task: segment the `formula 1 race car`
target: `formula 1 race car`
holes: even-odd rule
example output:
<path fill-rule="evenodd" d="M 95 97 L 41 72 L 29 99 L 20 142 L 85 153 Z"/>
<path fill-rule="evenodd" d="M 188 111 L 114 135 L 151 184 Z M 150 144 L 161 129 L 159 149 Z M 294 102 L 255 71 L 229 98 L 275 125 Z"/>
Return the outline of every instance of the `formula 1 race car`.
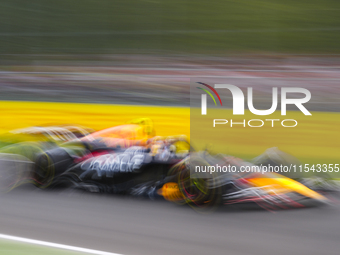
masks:
<path fill-rule="evenodd" d="M 162 137 L 156 137 L 152 123 L 149 119 L 138 119 L 127 124 L 110 128 L 96 132 L 83 128 L 71 126 L 38 127 L 16 130 L 15 134 L 41 136 L 38 142 L 24 142 L 6 146 L 0 150 L 2 161 L 10 162 L 10 166 L 5 167 L 2 163 L 0 180 L 4 191 L 8 191 L 25 183 L 31 183 L 40 188 L 69 188 L 97 192 L 132 195 L 153 198 L 162 197 L 167 200 L 182 204 L 188 204 L 198 208 L 214 208 L 222 204 L 249 203 L 255 203 L 266 209 L 301 207 L 308 201 L 327 203 L 327 198 L 297 181 L 276 173 L 262 171 L 256 164 L 273 159 L 267 157 L 258 157 L 256 162 L 252 163 L 226 155 L 212 155 L 205 151 L 196 153 L 184 136 Z M 217 165 L 227 168 L 232 166 L 235 171 L 217 173 L 207 172 L 200 174 L 194 171 L 198 167 L 213 167 Z M 245 173 L 241 171 L 242 166 L 252 166 L 259 171 Z M 278 162 L 278 156 L 278 152 L 274 161 Z M 288 159 L 283 156 L 282 161 Z"/>

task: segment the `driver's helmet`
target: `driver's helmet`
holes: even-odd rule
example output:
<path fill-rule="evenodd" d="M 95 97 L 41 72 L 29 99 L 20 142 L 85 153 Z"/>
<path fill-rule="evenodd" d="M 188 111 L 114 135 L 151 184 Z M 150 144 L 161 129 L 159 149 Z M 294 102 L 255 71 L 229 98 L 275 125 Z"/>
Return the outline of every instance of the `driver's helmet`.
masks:
<path fill-rule="evenodd" d="M 146 136 L 151 137 L 155 136 L 155 132 L 156 134 L 152 120 L 149 118 L 136 118 L 138 119 L 134 119 L 128 122 L 128 124 L 136 124 L 142 126 L 143 126 L 143 130 Z"/>

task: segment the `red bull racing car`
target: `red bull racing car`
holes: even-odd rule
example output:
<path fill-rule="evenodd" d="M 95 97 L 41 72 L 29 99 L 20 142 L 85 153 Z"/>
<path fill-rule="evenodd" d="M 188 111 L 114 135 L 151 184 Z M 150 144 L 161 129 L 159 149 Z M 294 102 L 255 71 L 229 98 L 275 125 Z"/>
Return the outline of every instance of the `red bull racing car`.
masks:
<path fill-rule="evenodd" d="M 145 118 L 132 121 L 126 124 L 95 132 L 85 128 L 74 126 L 62 126 L 34 127 L 12 131 L 18 136 L 30 137 L 28 141 L 16 143 L 3 147 L 0 152 L 0 161 L 7 162 L 8 166 L 1 165 L 1 172 L 0 179 L 2 191 L 7 192 L 25 183 L 31 183 L 42 189 L 54 189 L 67 188 L 85 190 L 91 192 L 120 194 L 153 198 L 161 198 L 181 204 L 188 204 L 198 208 L 214 208 L 219 205 L 226 204 L 245 204 L 254 203 L 268 209 L 300 207 L 311 201 L 316 204 L 329 202 L 326 197 L 297 181 L 277 173 L 263 172 L 259 166 L 257 172 L 245 173 L 240 171 L 241 167 L 245 165 L 259 165 L 269 160 L 278 162 L 278 155 L 285 157 L 283 153 L 277 152 L 275 159 L 267 156 L 257 158 L 257 162 L 251 162 L 225 155 L 213 155 L 205 151 L 197 152 L 191 147 L 189 141 L 183 136 L 161 137 L 156 136 L 151 120 Z M 213 167 L 217 165 L 228 167 L 232 166 L 239 171 L 229 172 L 197 174 L 193 169 L 197 166 Z"/>

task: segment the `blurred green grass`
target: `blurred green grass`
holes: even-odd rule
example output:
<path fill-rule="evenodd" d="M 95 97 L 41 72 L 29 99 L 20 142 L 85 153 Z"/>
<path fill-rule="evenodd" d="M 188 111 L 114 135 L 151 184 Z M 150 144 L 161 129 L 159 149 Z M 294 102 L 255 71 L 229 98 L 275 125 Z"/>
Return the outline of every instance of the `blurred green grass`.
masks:
<path fill-rule="evenodd" d="M 213 0 L 209 1 L 197 0 L 112 0 L 60 0 L 56 1 L 34 0 L 1 0 L 0 5 L 0 54 L 89 53 L 110 53 L 151 51 L 210 54 L 236 52 L 254 52 L 258 53 L 267 52 L 290 53 L 339 53 L 340 49 L 339 39 L 340 21 L 340 2 L 336 0 L 262 0 L 258 1 L 246 0 Z"/>
<path fill-rule="evenodd" d="M 75 252 L 61 249 L 51 248 L 48 247 L 29 244 L 18 242 L 4 240 L 0 240 L 0 252 L 1 254 L 12 255 L 34 255 L 38 254 L 59 255 L 76 255 L 85 254 L 80 252 Z"/>

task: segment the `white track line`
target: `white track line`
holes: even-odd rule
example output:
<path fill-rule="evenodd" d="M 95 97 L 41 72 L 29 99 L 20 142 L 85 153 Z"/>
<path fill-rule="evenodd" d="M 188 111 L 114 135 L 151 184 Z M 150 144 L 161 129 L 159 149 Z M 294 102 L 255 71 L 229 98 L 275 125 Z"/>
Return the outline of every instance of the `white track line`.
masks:
<path fill-rule="evenodd" d="M 49 242 L 42 241 L 13 236 L 2 234 L 0 234 L 0 238 L 9 240 L 22 242 L 32 244 L 51 247 L 56 248 L 73 251 L 99 255 L 122 255 L 122 254 L 107 252 L 96 250 L 78 247 L 60 244 Z"/>

